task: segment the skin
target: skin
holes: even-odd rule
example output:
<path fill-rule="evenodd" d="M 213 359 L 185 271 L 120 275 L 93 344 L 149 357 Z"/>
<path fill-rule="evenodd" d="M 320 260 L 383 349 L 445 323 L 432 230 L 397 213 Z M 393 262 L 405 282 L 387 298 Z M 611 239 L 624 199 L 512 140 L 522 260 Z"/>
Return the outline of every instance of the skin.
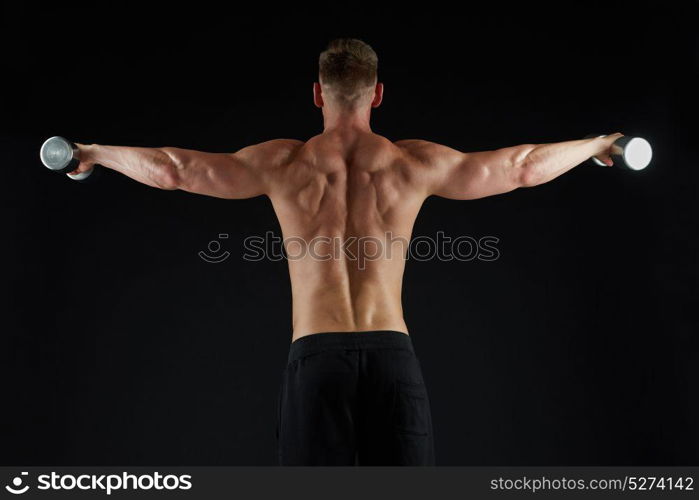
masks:
<path fill-rule="evenodd" d="M 293 303 L 293 340 L 313 333 L 394 330 L 408 334 L 401 303 L 401 291 L 407 246 L 415 220 L 425 199 L 431 195 L 460 200 L 476 199 L 548 182 L 593 156 L 611 166 L 610 147 L 621 135 L 548 144 L 526 144 L 490 151 L 466 153 L 424 140 L 403 140 L 394 143 L 370 130 L 371 109 L 380 106 L 384 94 L 381 82 L 364 90 L 352 104 L 338 98 L 331 87 L 314 83 L 314 104 L 323 111 L 324 131 L 306 142 L 287 139 L 274 140 L 245 148 L 235 153 L 210 153 L 174 148 L 142 148 L 79 144 L 81 162 L 75 173 L 88 170 L 97 163 L 159 189 L 175 189 L 227 199 L 242 199 L 265 195 L 270 198 L 281 226 L 289 258 Z M 346 251 L 337 251 L 343 244 Z"/>

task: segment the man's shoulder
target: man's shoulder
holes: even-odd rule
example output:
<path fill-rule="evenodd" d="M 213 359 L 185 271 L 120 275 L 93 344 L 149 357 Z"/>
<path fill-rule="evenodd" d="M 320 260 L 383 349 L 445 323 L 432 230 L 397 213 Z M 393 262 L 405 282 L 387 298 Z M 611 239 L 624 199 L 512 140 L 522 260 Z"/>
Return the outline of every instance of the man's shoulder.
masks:
<path fill-rule="evenodd" d="M 270 152 L 289 152 L 297 150 L 302 147 L 305 143 L 305 141 L 294 139 L 274 139 L 258 144 L 257 147 L 263 149 Z"/>
<path fill-rule="evenodd" d="M 395 146 L 401 149 L 411 152 L 417 152 L 440 147 L 440 145 L 436 143 L 430 141 L 419 139 L 406 139 L 400 140 L 394 142 Z"/>
<path fill-rule="evenodd" d="M 256 163 L 262 166 L 269 167 L 279 166 L 289 164 L 306 142 L 294 139 L 274 139 L 243 148 L 237 154 L 242 157 L 248 157 L 256 160 Z"/>
<path fill-rule="evenodd" d="M 396 141 L 393 143 L 409 157 L 420 162 L 428 161 L 445 149 L 445 146 L 427 140 L 415 139 L 409 139 Z"/>

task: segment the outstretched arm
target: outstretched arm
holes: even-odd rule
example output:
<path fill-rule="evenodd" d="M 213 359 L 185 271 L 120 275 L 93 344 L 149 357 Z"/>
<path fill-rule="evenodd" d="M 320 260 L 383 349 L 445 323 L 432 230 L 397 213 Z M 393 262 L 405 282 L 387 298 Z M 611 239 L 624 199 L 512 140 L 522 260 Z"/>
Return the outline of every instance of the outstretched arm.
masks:
<path fill-rule="evenodd" d="M 425 166 L 421 173 L 424 178 L 420 179 L 426 187 L 428 196 L 432 194 L 453 199 L 474 199 L 510 191 L 520 187 L 530 187 L 550 181 L 591 157 L 595 156 L 608 165 L 613 165 L 608 153 L 612 144 L 622 134 L 614 134 L 604 137 L 547 144 L 527 144 L 490 151 L 467 153 L 463 153 L 447 147 L 424 141 L 403 141 L 396 143 Z"/>
<path fill-rule="evenodd" d="M 209 153 L 170 147 L 152 148 L 93 145 L 78 144 L 81 162 L 76 172 L 89 170 L 95 163 L 119 172 L 149 186 L 171 190 L 177 189 L 222 198 L 248 198 L 267 193 L 270 173 L 276 168 L 288 162 L 301 142 L 292 140 L 274 140 L 245 148 L 235 153 Z"/>

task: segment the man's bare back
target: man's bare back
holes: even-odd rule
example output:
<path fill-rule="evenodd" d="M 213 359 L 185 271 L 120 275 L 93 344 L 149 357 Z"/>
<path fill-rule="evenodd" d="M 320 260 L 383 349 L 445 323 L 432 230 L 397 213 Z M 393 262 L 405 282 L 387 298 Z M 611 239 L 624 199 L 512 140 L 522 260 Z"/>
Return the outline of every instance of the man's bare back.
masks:
<path fill-rule="evenodd" d="M 401 305 L 401 289 L 407 246 L 401 243 L 409 240 L 414 222 L 424 198 L 424 190 L 415 183 L 414 162 L 404 150 L 379 135 L 359 130 L 338 130 L 316 136 L 304 144 L 298 144 L 288 164 L 280 169 L 273 179 L 269 195 L 281 225 L 288 255 L 293 297 L 293 323 L 294 339 L 313 333 L 378 330 L 393 330 L 407 333 Z"/>

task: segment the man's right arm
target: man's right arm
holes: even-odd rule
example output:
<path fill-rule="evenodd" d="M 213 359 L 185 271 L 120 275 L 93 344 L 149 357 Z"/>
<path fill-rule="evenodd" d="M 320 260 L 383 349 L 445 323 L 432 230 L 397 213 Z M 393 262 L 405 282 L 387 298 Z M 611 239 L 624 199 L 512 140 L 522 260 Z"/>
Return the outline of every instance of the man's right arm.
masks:
<path fill-rule="evenodd" d="M 448 147 L 425 141 L 401 141 L 397 144 L 419 163 L 420 168 L 416 169 L 419 183 L 426 189 L 426 195 L 435 195 L 453 199 L 475 199 L 511 191 L 520 187 L 530 187 L 550 181 L 590 158 L 595 156 L 608 165 L 613 165 L 609 153 L 612 143 L 622 135 L 614 134 L 604 137 L 547 144 L 526 144 L 490 151 L 463 153 Z"/>
<path fill-rule="evenodd" d="M 283 165 L 290 160 L 296 150 L 302 144 L 300 141 L 279 139 L 244 148 L 235 153 L 210 153 L 171 147 L 151 148 L 78 144 L 81 162 L 76 172 L 89 170 L 95 163 L 119 172 L 133 179 L 149 186 L 170 190 L 179 189 L 199 194 L 230 199 L 250 198 L 267 193 L 271 173 L 275 168 Z"/>

